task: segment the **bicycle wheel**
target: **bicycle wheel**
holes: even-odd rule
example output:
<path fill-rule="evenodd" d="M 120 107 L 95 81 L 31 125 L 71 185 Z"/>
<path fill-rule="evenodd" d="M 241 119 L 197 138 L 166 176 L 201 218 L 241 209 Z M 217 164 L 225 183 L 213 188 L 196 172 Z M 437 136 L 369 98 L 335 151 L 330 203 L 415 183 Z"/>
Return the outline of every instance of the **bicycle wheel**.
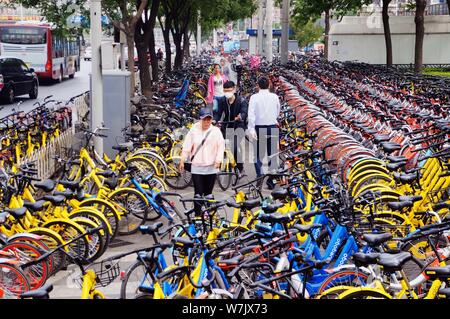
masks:
<path fill-rule="evenodd" d="M 78 237 L 86 232 L 84 228 L 80 225 L 69 219 L 66 220 L 62 219 L 54 219 L 43 224 L 42 227 L 47 228 L 54 231 L 61 236 L 62 239 L 66 242 L 68 242 L 77 237 Z M 81 238 L 73 242 L 67 246 L 69 254 L 73 256 L 81 256 L 88 259 L 89 249 L 89 243 L 86 237 L 81 237 Z"/>
<path fill-rule="evenodd" d="M 339 295 L 339 299 L 392 299 L 392 297 L 386 293 L 385 292 L 374 289 L 366 288 L 355 289 L 349 290 L 351 289 L 347 290 L 346 291 Z"/>
<path fill-rule="evenodd" d="M 350 286 L 355 287 L 360 286 L 364 286 L 367 282 L 368 275 L 360 271 L 351 270 L 347 269 L 348 270 L 341 270 L 333 273 L 325 279 L 316 294 L 320 294 L 324 293 L 324 291 L 334 287 L 341 286 Z"/>
<path fill-rule="evenodd" d="M 100 229 L 93 233 L 88 236 L 88 256 L 86 259 L 86 263 L 92 263 L 101 256 L 106 251 L 107 245 L 105 235 L 108 232 L 103 229 Z M 75 222 L 83 227 L 87 231 L 97 228 L 101 226 L 101 222 L 95 222 L 89 218 L 85 217 L 75 217 L 71 216 L 70 218 Z"/>
<path fill-rule="evenodd" d="M 166 178 L 166 182 L 169 187 L 179 190 L 187 188 L 191 184 L 192 176 L 190 172 L 185 171 L 181 173 L 178 168 L 179 162 L 180 164 L 181 157 L 173 157 L 167 160 L 167 167 L 168 169 Z"/>
<path fill-rule="evenodd" d="M 21 294 L 30 290 L 30 284 L 28 280 L 26 275 L 17 267 L 10 263 L 4 262 L 0 262 L 0 298 L 16 298 L 21 295 Z"/>
<path fill-rule="evenodd" d="M 137 156 L 146 158 L 147 159 L 151 161 L 154 165 L 156 169 L 156 176 L 157 176 L 162 179 L 165 180 L 167 172 L 167 165 L 163 158 L 162 158 L 158 155 L 148 150 L 144 149 L 139 149 L 133 153 L 133 157 Z"/>
<path fill-rule="evenodd" d="M 44 238 L 30 233 L 21 233 L 16 235 L 9 237 L 5 243 L 2 243 L 2 245 L 6 245 L 8 243 L 25 243 L 30 244 L 37 248 L 38 248 L 44 252 L 46 252 L 50 251 L 50 249 L 48 245 L 44 242 Z M 48 271 L 49 277 L 52 273 L 53 274 L 55 266 L 53 258 L 53 255 L 49 255 L 47 259 L 48 267 Z"/>
<path fill-rule="evenodd" d="M 224 191 L 226 191 L 230 186 L 232 181 L 232 177 L 234 173 L 229 159 L 227 156 L 225 156 L 223 162 L 222 161 L 220 172 L 218 173 L 217 180 L 219 187 Z"/>
<path fill-rule="evenodd" d="M 154 175 L 158 176 L 158 170 L 154 163 L 148 159 L 144 157 L 140 156 L 135 156 L 125 160 L 126 166 L 129 167 L 134 167 L 138 169 L 138 171 L 137 175 L 143 177 L 149 176 L 150 175 Z"/>
<path fill-rule="evenodd" d="M 56 247 L 63 245 L 65 243 L 61 236 L 57 233 L 49 229 L 43 228 L 34 228 L 27 231 L 32 234 L 37 235 L 42 237 L 42 240 L 47 247 L 51 250 L 56 249 Z M 65 265 L 67 257 L 63 251 L 57 251 L 51 255 L 52 259 L 52 266 L 50 275 L 54 275 Z"/>
<path fill-rule="evenodd" d="M 122 299 L 133 299 L 141 294 L 140 287 L 151 288 L 153 287 L 153 281 L 150 275 L 146 265 L 140 260 L 136 260 L 136 262 L 129 267 L 126 272 L 121 284 L 120 297 Z M 149 271 L 154 272 L 155 268 Z"/>
<path fill-rule="evenodd" d="M 106 218 L 111 228 L 112 232 L 111 236 L 110 241 L 114 240 L 118 233 L 118 227 L 120 216 L 116 209 L 115 210 L 114 205 L 102 199 L 94 198 L 90 198 L 82 201 L 79 205 L 79 207 L 91 207 L 102 213 Z"/>
<path fill-rule="evenodd" d="M 25 263 L 32 260 L 40 257 L 46 252 L 30 244 L 17 242 L 18 243 L 10 243 L 2 247 L 1 246 L 1 251 L 8 252 L 12 254 L 11 258 L 15 258 L 22 263 Z M 30 284 L 30 288 L 31 290 L 40 288 L 46 281 L 49 275 L 49 268 L 47 260 L 44 260 L 39 263 L 22 270 L 27 277 Z"/>
<path fill-rule="evenodd" d="M 159 204 L 170 217 L 173 218 L 175 223 L 182 222 L 184 222 L 186 219 L 185 215 L 180 212 L 172 202 L 165 198 L 161 197 L 161 201 Z"/>
<path fill-rule="evenodd" d="M 147 217 L 149 204 L 144 195 L 135 189 L 127 188 L 123 188 L 115 191 L 108 198 L 115 204 L 117 209 L 122 214 L 121 219 L 119 222 L 119 235 L 128 235 L 136 233 L 140 225 L 141 225 L 146 221 Z"/>

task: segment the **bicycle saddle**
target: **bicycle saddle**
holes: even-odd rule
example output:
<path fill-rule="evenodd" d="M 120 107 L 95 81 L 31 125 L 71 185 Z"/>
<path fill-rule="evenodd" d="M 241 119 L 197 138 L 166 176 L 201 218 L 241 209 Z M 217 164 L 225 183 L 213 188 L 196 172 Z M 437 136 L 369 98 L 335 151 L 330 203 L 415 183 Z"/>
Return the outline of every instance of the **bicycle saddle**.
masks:
<path fill-rule="evenodd" d="M 58 182 L 60 183 L 59 184 L 63 185 L 64 187 L 75 191 L 81 188 L 79 182 L 75 181 L 71 181 L 63 180 Z"/>
<path fill-rule="evenodd" d="M 447 203 L 446 201 L 443 201 L 439 202 L 433 206 L 433 210 L 438 211 L 442 209 L 447 208 L 447 209 L 450 208 L 450 203 Z"/>
<path fill-rule="evenodd" d="M 274 200 L 282 200 L 286 199 L 289 195 L 289 193 L 287 189 L 283 188 L 280 188 L 276 189 L 271 192 L 271 196 L 272 196 Z"/>
<path fill-rule="evenodd" d="M 143 234 L 153 234 L 159 230 L 163 225 L 163 223 L 162 222 L 158 222 L 150 225 L 143 225 L 139 227 L 140 232 Z"/>
<path fill-rule="evenodd" d="M 55 184 L 54 181 L 50 180 L 45 180 L 40 182 L 34 183 L 34 187 L 35 187 L 42 190 L 46 192 L 50 192 L 55 188 Z"/>
<path fill-rule="evenodd" d="M 29 211 L 34 212 L 41 211 L 44 207 L 45 201 L 41 200 L 40 200 L 36 202 L 24 201 L 23 206 L 27 208 Z"/>
<path fill-rule="evenodd" d="M 386 142 L 390 140 L 390 136 L 389 135 L 385 135 L 375 134 L 373 135 L 374 137 L 374 142 L 377 143 Z"/>
<path fill-rule="evenodd" d="M 291 220 L 291 216 L 288 214 L 275 213 L 271 214 L 260 214 L 258 217 L 261 221 L 271 223 L 281 223 L 286 222 Z"/>
<path fill-rule="evenodd" d="M 178 237 L 180 238 L 176 238 L 172 239 L 172 243 L 173 243 L 176 245 L 180 245 L 185 247 L 186 248 L 190 248 L 194 247 L 194 240 L 191 239 L 187 237 Z"/>
<path fill-rule="evenodd" d="M 312 230 L 319 228 L 323 227 L 322 226 L 321 224 L 308 224 L 310 225 L 295 224 L 293 227 L 293 228 L 298 230 L 300 233 L 304 233 L 311 234 Z"/>
<path fill-rule="evenodd" d="M 399 201 L 408 201 L 415 202 L 419 201 L 423 199 L 423 197 L 419 195 L 415 195 L 417 196 L 401 196 L 399 197 Z"/>
<path fill-rule="evenodd" d="M 397 171 L 398 169 L 403 167 L 406 166 L 407 162 L 405 161 L 401 161 L 403 162 L 399 162 L 391 163 L 387 164 L 386 167 L 389 171 Z"/>
<path fill-rule="evenodd" d="M 401 201 L 397 202 L 389 202 L 388 205 L 389 208 L 395 211 L 400 211 L 404 209 L 405 208 L 410 208 L 413 206 L 413 202 L 411 201 Z"/>
<path fill-rule="evenodd" d="M 65 190 L 63 191 L 55 191 L 54 190 L 53 195 L 58 196 L 63 196 L 67 199 L 72 199 L 74 196 L 74 192 L 70 190 Z"/>
<path fill-rule="evenodd" d="M 411 253 L 407 252 L 401 252 L 399 253 L 394 254 L 384 253 L 380 254 L 378 260 L 377 264 L 378 264 L 384 267 L 385 271 L 390 272 L 401 271 L 405 263 L 409 261 L 412 257 Z"/>
<path fill-rule="evenodd" d="M 387 156 L 387 160 L 389 160 L 391 162 L 396 163 L 400 162 L 407 161 L 407 158 L 403 156 L 393 156 L 389 155 L 391 156 Z"/>
<path fill-rule="evenodd" d="M 429 277 L 431 280 L 438 279 L 445 281 L 449 279 L 450 279 L 450 266 L 445 266 L 443 267 L 431 267 L 425 270 L 425 275 Z M 450 288 L 446 288 L 449 289 L 450 289 Z"/>
<path fill-rule="evenodd" d="M 358 252 L 354 254 L 353 254 L 352 258 L 356 266 L 360 267 L 362 266 L 366 266 L 376 264 L 379 256 L 380 256 L 380 253 L 366 253 Z"/>
<path fill-rule="evenodd" d="M 368 246 L 374 247 L 379 246 L 379 245 L 388 241 L 393 238 L 392 234 L 388 233 L 382 233 L 376 234 L 370 233 L 372 234 L 363 234 L 363 240 L 367 242 L 370 245 Z"/>
<path fill-rule="evenodd" d="M 260 201 L 259 199 L 255 199 L 253 200 L 248 200 L 241 203 L 240 202 L 240 206 L 244 209 L 248 209 L 249 210 L 260 206 Z"/>
<path fill-rule="evenodd" d="M 220 260 L 218 263 L 219 267 L 228 266 L 237 266 L 244 258 L 244 256 L 243 255 L 240 255 L 227 259 Z"/>
<path fill-rule="evenodd" d="M 164 127 L 156 127 L 158 128 L 155 128 L 154 127 L 153 132 L 157 134 L 161 134 L 167 131 L 166 130 Z"/>
<path fill-rule="evenodd" d="M 42 198 L 45 200 L 50 202 L 55 205 L 60 205 L 64 202 L 66 198 L 64 196 L 60 195 L 55 196 L 51 195 L 46 195 Z"/>
<path fill-rule="evenodd" d="M 10 213 L 15 219 L 19 219 L 25 216 L 27 209 L 24 207 L 20 207 L 22 208 L 13 208 L 15 209 L 9 208 L 5 209 L 5 212 Z"/>
<path fill-rule="evenodd" d="M 114 150 L 117 150 L 119 152 L 124 152 L 128 151 L 128 147 L 126 146 L 119 145 L 116 145 L 112 146 L 113 151 Z"/>
<path fill-rule="evenodd" d="M 273 203 L 275 204 L 270 204 L 266 206 L 262 207 L 262 210 L 267 214 L 273 213 L 277 211 L 280 208 L 284 206 L 284 204 L 282 203 Z"/>
<path fill-rule="evenodd" d="M 47 284 L 38 289 L 22 293 L 20 296 L 21 299 L 29 298 L 38 299 L 49 299 L 49 294 L 53 289 L 53 285 L 51 284 Z"/>
<path fill-rule="evenodd" d="M 418 175 L 417 173 L 403 174 L 398 173 L 394 173 L 394 179 L 398 182 L 405 184 L 410 184 L 417 179 L 418 179 Z"/>
<path fill-rule="evenodd" d="M 440 299 L 441 298 L 450 299 L 450 288 L 443 288 L 438 291 L 438 295 Z"/>
<path fill-rule="evenodd" d="M 386 153 L 390 154 L 401 149 L 401 145 L 397 143 L 393 142 L 383 142 L 380 144 Z"/>

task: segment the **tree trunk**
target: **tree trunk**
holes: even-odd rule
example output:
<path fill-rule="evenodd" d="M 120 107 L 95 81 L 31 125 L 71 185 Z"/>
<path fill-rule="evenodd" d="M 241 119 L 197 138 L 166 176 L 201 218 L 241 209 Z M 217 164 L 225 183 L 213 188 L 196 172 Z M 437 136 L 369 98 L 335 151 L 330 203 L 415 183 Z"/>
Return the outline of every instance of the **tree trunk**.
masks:
<path fill-rule="evenodd" d="M 329 46 L 329 40 L 330 22 L 330 9 L 328 9 L 325 13 L 325 41 L 324 56 L 326 60 L 328 60 Z"/>
<path fill-rule="evenodd" d="M 384 32 L 386 48 L 386 63 L 387 67 L 391 67 L 393 63 L 393 54 L 392 43 L 390 27 L 388 9 L 390 4 L 392 0 L 384 0 L 383 3 L 382 17 L 383 21 Z"/>
<path fill-rule="evenodd" d="M 140 77 L 142 94 L 151 99 L 152 93 L 151 86 L 150 69 L 149 71 L 150 65 L 148 62 L 148 42 L 140 41 L 136 41 L 136 47 L 138 54 L 138 60 L 140 72 L 139 71 Z"/>
<path fill-rule="evenodd" d="M 423 68 L 423 46 L 425 30 L 424 23 L 424 15 L 427 3 L 427 0 L 416 0 L 416 13 L 415 18 L 416 30 L 415 53 L 415 73 L 421 73 Z"/>
<path fill-rule="evenodd" d="M 175 69 L 177 70 L 181 68 L 183 61 L 183 54 L 184 54 L 182 46 L 182 34 L 180 33 L 177 33 L 173 34 L 174 43 L 176 48 L 176 54 L 175 58 L 174 69 Z"/>
<path fill-rule="evenodd" d="M 165 71 L 166 73 L 170 73 L 172 70 L 172 56 L 170 40 L 170 31 L 169 29 L 165 29 L 164 31 L 163 29 L 163 35 L 165 47 Z"/>
<path fill-rule="evenodd" d="M 134 51 L 134 38 L 131 34 L 126 36 L 128 51 L 128 68 L 130 72 L 130 96 L 133 97 L 135 93 L 136 82 L 135 75 Z"/>
<path fill-rule="evenodd" d="M 157 81 L 158 79 L 159 72 L 158 63 L 159 62 L 156 55 L 154 28 L 150 32 L 149 45 L 149 49 L 151 62 L 152 72 L 152 78 L 153 82 Z"/>
<path fill-rule="evenodd" d="M 189 58 L 190 56 L 190 41 L 189 30 L 186 30 L 184 34 L 183 47 L 184 54 L 184 58 L 185 60 Z"/>

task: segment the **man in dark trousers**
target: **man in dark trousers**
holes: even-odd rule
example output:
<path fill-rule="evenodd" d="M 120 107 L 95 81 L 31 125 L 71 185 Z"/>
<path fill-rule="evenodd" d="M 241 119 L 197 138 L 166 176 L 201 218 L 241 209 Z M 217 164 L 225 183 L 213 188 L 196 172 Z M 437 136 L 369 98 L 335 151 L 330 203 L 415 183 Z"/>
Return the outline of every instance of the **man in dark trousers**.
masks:
<path fill-rule="evenodd" d="M 241 143 L 245 137 L 245 131 L 247 126 L 248 106 L 247 101 L 236 93 L 236 84 L 232 81 L 228 81 L 223 84 L 224 92 L 224 97 L 219 98 L 218 103 L 218 109 L 214 116 L 214 120 L 217 122 L 222 122 L 221 127 L 222 133 L 224 137 L 232 142 L 233 151 L 239 173 L 239 178 L 246 176 L 244 169 Z"/>

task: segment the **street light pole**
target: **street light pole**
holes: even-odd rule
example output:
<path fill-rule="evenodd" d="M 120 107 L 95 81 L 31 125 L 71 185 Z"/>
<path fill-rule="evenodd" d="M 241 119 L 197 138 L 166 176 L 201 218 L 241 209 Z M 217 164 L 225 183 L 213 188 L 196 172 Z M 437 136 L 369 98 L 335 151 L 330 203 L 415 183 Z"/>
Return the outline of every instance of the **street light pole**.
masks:
<path fill-rule="evenodd" d="M 266 36 L 266 42 L 265 55 L 266 59 L 268 62 L 272 62 L 273 58 L 273 0 L 266 0 L 266 14 L 265 18 L 266 26 L 265 24 Z"/>
<path fill-rule="evenodd" d="M 201 54 L 201 36 L 201 24 L 200 17 L 201 13 L 199 9 L 198 13 L 197 28 L 197 56 L 199 57 Z"/>
<path fill-rule="evenodd" d="M 289 32 L 289 6 L 290 0 L 283 0 L 282 11 L 282 28 L 281 49 L 281 63 L 282 65 L 286 65 L 288 61 L 288 54 Z"/>
<path fill-rule="evenodd" d="M 92 55 L 91 78 L 91 103 L 92 125 L 91 130 L 94 131 L 99 128 L 103 127 L 103 84 L 101 64 L 101 43 L 102 39 L 101 16 L 101 0 L 90 0 L 90 25 L 91 41 Z M 103 140 L 99 137 L 94 136 L 94 146 L 96 151 L 101 155 L 103 155 Z"/>
<path fill-rule="evenodd" d="M 264 8 L 265 0 L 259 0 L 258 17 L 257 45 L 258 49 L 257 51 L 258 55 L 262 56 L 264 51 L 263 47 L 264 43 L 264 32 L 263 28 L 264 24 Z"/>

